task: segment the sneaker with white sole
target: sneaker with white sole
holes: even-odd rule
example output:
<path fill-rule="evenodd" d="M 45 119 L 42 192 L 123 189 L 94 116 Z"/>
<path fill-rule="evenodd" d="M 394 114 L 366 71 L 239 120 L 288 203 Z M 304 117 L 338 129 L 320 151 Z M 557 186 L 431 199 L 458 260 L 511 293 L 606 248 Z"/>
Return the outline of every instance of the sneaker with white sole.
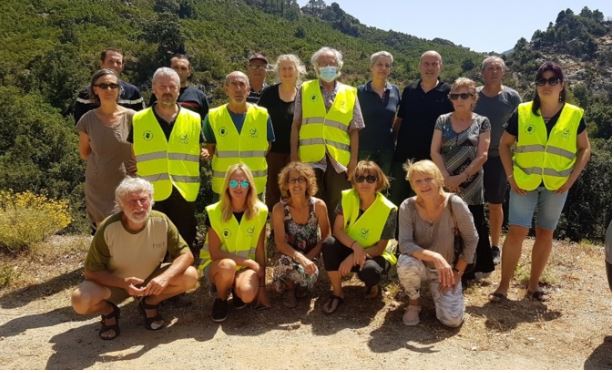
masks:
<path fill-rule="evenodd" d="M 225 321 L 227 317 L 228 313 L 228 304 L 227 300 L 224 300 L 219 298 L 215 298 L 212 308 L 212 311 L 211 316 L 213 321 L 219 323 Z"/>
<path fill-rule="evenodd" d="M 409 326 L 414 326 L 419 324 L 420 323 L 420 319 L 419 314 L 421 310 L 421 306 L 413 305 L 409 304 L 403 316 L 403 324 Z"/>

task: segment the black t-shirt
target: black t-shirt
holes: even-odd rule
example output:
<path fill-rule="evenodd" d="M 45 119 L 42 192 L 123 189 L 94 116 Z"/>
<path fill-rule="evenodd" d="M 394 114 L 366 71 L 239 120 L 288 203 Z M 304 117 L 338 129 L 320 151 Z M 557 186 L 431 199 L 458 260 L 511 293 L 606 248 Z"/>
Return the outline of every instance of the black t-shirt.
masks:
<path fill-rule="evenodd" d="M 272 122 L 276 140 L 272 143 L 270 151 L 277 153 L 290 153 L 290 135 L 294 111 L 295 101 L 289 102 L 283 101 L 279 96 L 279 83 L 264 89 L 261 94 L 258 105 L 266 108 L 268 112 Z"/>
<path fill-rule="evenodd" d="M 394 160 L 398 162 L 403 162 L 408 159 L 420 160 L 425 159 L 430 159 L 430 149 L 435 123 L 439 116 L 453 111 L 453 107 L 447 96 L 450 91 L 450 85 L 440 81 L 436 87 L 425 93 L 420 85 L 420 79 L 406 87 L 403 91 L 397 116 L 402 119 L 397 138 Z"/>
<path fill-rule="evenodd" d="M 505 129 L 506 132 L 513 136 L 517 138 L 518 136 L 518 113 L 516 109 L 508 121 L 508 125 Z M 548 137 L 552 129 L 555 125 L 559 118 L 563 108 L 554 115 L 546 124 L 547 133 Z M 578 127 L 577 134 L 581 134 L 586 128 L 584 117 L 582 116 Z"/>

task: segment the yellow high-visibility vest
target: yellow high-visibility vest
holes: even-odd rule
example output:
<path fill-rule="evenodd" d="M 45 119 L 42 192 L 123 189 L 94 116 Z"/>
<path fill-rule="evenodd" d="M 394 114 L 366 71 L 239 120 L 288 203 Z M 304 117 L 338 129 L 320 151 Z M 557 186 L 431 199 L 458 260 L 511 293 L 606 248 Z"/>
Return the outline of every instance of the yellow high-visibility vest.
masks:
<path fill-rule="evenodd" d="M 360 201 L 358 193 L 353 189 L 343 190 L 341 202 L 343 213 L 345 232 L 354 240 L 364 248 L 375 245 L 380 240 L 386 222 L 392 210 L 396 211 L 397 207 L 382 194 L 378 192 L 375 200 L 363 214 L 359 216 L 360 209 Z M 382 255 L 391 265 L 396 264 L 397 260 L 393 251 L 394 247 L 394 243 L 389 240 L 388 244 Z"/>
<path fill-rule="evenodd" d="M 239 223 L 233 214 L 228 221 L 223 221 L 222 216 L 221 201 L 206 207 L 207 214 L 211 227 L 220 239 L 220 250 L 249 259 L 255 260 L 256 249 L 258 245 L 258 239 L 265 226 L 268 213 L 268 207 L 263 203 L 258 201 L 256 206 L 258 212 L 252 219 L 248 219 L 243 215 Z M 208 240 L 200 252 L 201 263 L 198 270 L 203 270 L 212 262 L 208 248 Z"/>
<path fill-rule="evenodd" d="M 137 175 L 151 182 L 154 187 L 154 201 L 162 201 L 171 196 L 173 184 L 187 202 L 195 201 L 200 189 L 199 165 L 201 121 L 199 114 L 185 109 L 180 109 L 168 140 L 158 122 L 153 111 L 153 106 L 133 114 L 133 146 L 137 163 Z"/>
<path fill-rule="evenodd" d="M 301 89 L 302 121 L 299 133 L 299 157 L 302 162 L 312 163 L 321 161 L 325 157 L 326 151 L 335 161 L 344 166 L 348 166 L 350 159 L 350 137 L 348 128 L 353 117 L 353 112 L 357 97 L 357 92 L 356 88 L 337 82 L 338 89 L 333 103 L 327 113 L 318 79 L 303 83 Z"/>
<path fill-rule="evenodd" d="M 520 188 L 530 191 L 534 190 L 543 182 L 546 189 L 552 191 L 558 190 L 567 181 L 576 161 L 577 145 L 577 132 L 584 110 L 574 105 L 565 104 L 557 121 L 548 136 L 546 125 L 541 115 L 536 115 L 531 111 L 532 102 L 526 102 L 519 105 L 518 110 L 518 135 L 513 157 L 513 170 L 514 180 Z"/>
<path fill-rule="evenodd" d="M 249 104 L 245 119 L 240 134 L 237 130 L 225 104 L 209 111 L 208 119 L 216 140 L 215 154 L 212 159 L 212 191 L 221 195 L 226 171 L 230 165 L 242 162 L 246 164 L 253 174 L 257 193 L 259 194 L 264 192 L 267 179 L 267 164 L 265 156 L 269 146 L 267 138 L 267 124 L 269 116 L 266 109 L 257 105 Z"/>

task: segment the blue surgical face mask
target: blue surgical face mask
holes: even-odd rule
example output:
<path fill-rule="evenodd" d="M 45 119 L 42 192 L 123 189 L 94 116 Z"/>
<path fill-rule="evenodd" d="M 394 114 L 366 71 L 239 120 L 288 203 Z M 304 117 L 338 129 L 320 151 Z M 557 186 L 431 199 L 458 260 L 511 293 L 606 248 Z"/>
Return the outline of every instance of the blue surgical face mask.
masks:
<path fill-rule="evenodd" d="M 327 66 L 323 67 L 319 67 L 319 77 L 324 81 L 328 83 L 333 82 L 337 77 L 337 67 L 335 66 Z"/>

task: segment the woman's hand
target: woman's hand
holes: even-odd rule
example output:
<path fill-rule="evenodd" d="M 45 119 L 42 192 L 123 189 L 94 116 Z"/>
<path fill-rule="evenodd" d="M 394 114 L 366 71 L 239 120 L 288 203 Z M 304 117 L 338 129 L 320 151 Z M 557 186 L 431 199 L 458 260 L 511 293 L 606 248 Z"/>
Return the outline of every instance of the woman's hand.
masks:
<path fill-rule="evenodd" d="M 354 260 L 353 255 L 355 254 L 350 254 L 349 256 L 344 259 L 340 265 L 338 270 L 340 274 L 342 277 L 350 273 L 351 271 L 354 266 Z"/>
<path fill-rule="evenodd" d="M 455 274 L 450 265 L 438 252 L 433 263 L 438 273 L 438 277 L 440 285 L 440 289 L 443 290 L 452 287 L 455 283 Z"/>
<path fill-rule="evenodd" d="M 356 242 L 355 241 L 352 245 L 351 249 L 353 250 L 353 265 L 358 265 L 361 269 L 364 265 L 364 263 L 366 259 L 366 253 L 362 246 Z"/>
<path fill-rule="evenodd" d="M 451 192 L 457 192 L 461 189 L 459 187 L 461 183 L 465 181 L 465 179 L 462 174 L 460 175 L 451 175 L 444 178 L 444 184 L 447 190 Z"/>
<path fill-rule="evenodd" d="M 573 181 L 572 183 L 570 180 L 569 178 L 557 191 L 556 189 L 556 193 L 560 193 L 560 194 L 568 192 L 573 185 Z"/>
<path fill-rule="evenodd" d="M 510 186 L 515 193 L 523 196 L 527 194 L 526 190 L 521 189 L 516 183 L 513 175 L 511 175 L 508 177 L 508 181 L 510 185 Z"/>
<path fill-rule="evenodd" d="M 304 269 L 306 274 L 310 275 L 314 274 L 317 270 L 317 266 L 314 262 L 310 260 L 305 256 L 301 254 L 300 254 L 298 255 L 297 256 L 297 261 Z"/>

